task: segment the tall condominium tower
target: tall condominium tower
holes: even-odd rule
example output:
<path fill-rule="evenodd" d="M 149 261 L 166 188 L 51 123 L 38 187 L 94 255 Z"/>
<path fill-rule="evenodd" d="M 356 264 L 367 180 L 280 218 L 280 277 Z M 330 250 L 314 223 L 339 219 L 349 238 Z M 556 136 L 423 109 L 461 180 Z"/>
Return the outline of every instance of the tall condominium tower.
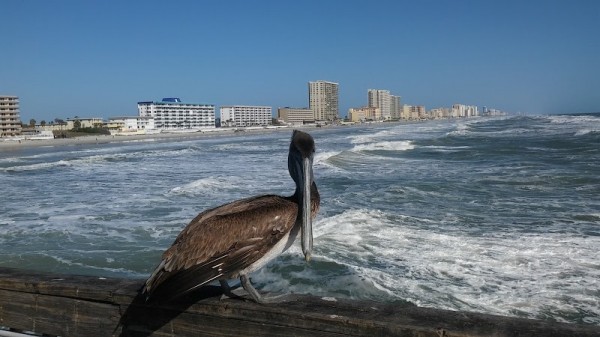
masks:
<path fill-rule="evenodd" d="M 4 96 L 0 95 L 0 137 L 5 136 L 13 136 L 21 134 L 21 122 L 19 114 L 20 113 L 19 106 L 19 100 L 17 96 Z"/>
<path fill-rule="evenodd" d="M 339 119 L 339 101 L 338 90 L 339 84 L 337 83 L 325 81 L 317 81 L 313 82 L 309 82 L 309 107 L 314 113 L 314 117 L 317 121 L 322 120 L 320 121 L 326 120 L 331 121 Z"/>
<path fill-rule="evenodd" d="M 381 112 L 382 119 L 391 119 L 391 98 L 390 91 L 388 90 L 368 89 L 368 106 L 370 107 L 379 108 Z"/>
<path fill-rule="evenodd" d="M 369 89 L 368 92 L 368 107 L 379 108 L 381 111 L 381 118 L 385 120 L 392 119 L 399 119 L 401 114 L 402 108 L 400 104 L 400 96 L 391 95 L 389 90 Z"/>
<path fill-rule="evenodd" d="M 390 95 L 390 102 L 391 118 L 396 120 L 401 118 L 401 114 L 402 109 L 401 102 L 401 98 L 400 96 Z"/>

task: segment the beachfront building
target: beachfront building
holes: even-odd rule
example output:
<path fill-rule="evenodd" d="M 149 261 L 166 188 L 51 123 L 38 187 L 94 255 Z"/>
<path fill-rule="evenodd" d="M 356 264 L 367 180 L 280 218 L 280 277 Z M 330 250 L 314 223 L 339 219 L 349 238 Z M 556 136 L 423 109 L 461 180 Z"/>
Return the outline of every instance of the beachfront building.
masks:
<path fill-rule="evenodd" d="M 428 116 L 426 111 L 425 106 L 417 106 L 407 105 L 405 104 L 402 111 L 401 118 L 404 119 L 414 120 L 427 119 Z"/>
<path fill-rule="evenodd" d="M 452 117 L 456 117 L 460 118 L 467 117 L 472 117 L 477 116 L 479 115 L 478 108 L 477 106 L 473 106 L 461 104 L 454 104 L 452 107 Z"/>
<path fill-rule="evenodd" d="M 401 103 L 401 97 L 399 96 L 394 95 L 390 95 L 390 113 L 391 119 L 396 120 L 400 119 L 401 115 L 402 108 Z"/>
<path fill-rule="evenodd" d="M 427 119 L 428 116 L 426 111 L 425 106 L 420 105 L 418 106 L 411 106 L 410 111 L 411 119 Z"/>
<path fill-rule="evenodd" d="M 391 119 L 391 99 L 389 90 L 368 89 L 368 107 L 379 108 L 381 112 L 381 118 L 385 120 Z"/>
<path fill-rule="evenodd" d="M 350 108 L 348 112 L 348 117 L 349 121 L 354 122 L 359 122 L 374 121 L 381 120 L 382 118 L 381 112 L 380 108 L 376 107 L 360 107 L 358 108 Z"/>
<path fill-rule="evenodd" d="M 138 102 L 138 112 L 140 117 L 150 117 L 154 118 L 155 128 L 160 130 L 211 129 L 215 129 L 215 105 L 209 104 L 185 103 L 178 98 L 164 98 L 161 102 L 153 101 Z"/>
<path fill-rule="evenodd" d="M 65 122 L 57 119 L 57 120 L 49 122 L 44 125 L 42 125 L 36 126 L 37 129 L 45 131 L 63 131 L 67 130 L 68 126 L 69 125 Z"/>
<path fill-rule="evenodd" d="M 221 120 L 221 127 L 240 127 L 263 126 L 272 125 L 272 108 L 265 106 L 251 106 L 235 105 L 233 106 L 223 106 L 220 108 Z"/>
<path fill-rule="evenodd" d="M 483 106 L 482 112 L 484 116 L 499 116 L 506 115 L 506 112 L 504 112 L 500 110 L 491 108 L 487 108 L 486 106 Z"/>
<path fill-rule="evenodd" d="M 284 108 L 278 108 L 278 118 L 284 121 L 285 123 L 295 125 L 300 125 L 307 124 L 315 122 L 313 110 L 306 108 L 294 108 L 286 107 Z"/>
<path fill-rule="evenodd" d="M 154 117 L 129 116 L 131 117 L 114 117 L 110 118 L 106 126 L 110 131 L 111 133 L 124 134 L 130 133 L 134 134 L 144 134 L 156 131 Z"/>
<path fill-rule="evenodd" d="M 368 89 L 368 107 L 374 107 L 379 108 L 381 112 L 381 118 L 385 120 L 395 119 L 399 119 L 401 115 L 400 97 L 391 94 L 389 90 L 373 89 Z"/>
<path fill-rule="evenodd" d="M 405 104 L 402 106 L 400 118 L 404 120 L 409 120 L 410 118 L 410 105 Z"/>
<path fill-rule="evenodd" d="M 78 121 L 79 125 L 78 128 L 98 128 L 103 126 L 105 121 L 101 118 L 82 118 L 74 117 L 76 118 L 66 120 L 67 125 L 66 128 L 68 130 L 75 129 L 75 127 Z"/>
<path fill-rule="evenodd" d="M 22 134 L 21 125 L 19 104 L 19 100 L 17 96 L 8 96 L 0 95 L 0 137 L 16 136 Z"/>
<path fill-rule="evenodd" d="M 428 112 L 429 116 L 434 119 L 448 118 L 451 116 L 451 112 L 449 108 L 445 108 L 441 107 L 440 108 L 436 108 L 432 109 Z"/>
<path fill-rule="evenodd" d="M 339 119 L 339 93 L 338 95 L 339 84 L 337 83 L 319 80 L 320 81 L 309 82 L 309 108 L 313 111 L 315 121 L 333 121 Z"/>

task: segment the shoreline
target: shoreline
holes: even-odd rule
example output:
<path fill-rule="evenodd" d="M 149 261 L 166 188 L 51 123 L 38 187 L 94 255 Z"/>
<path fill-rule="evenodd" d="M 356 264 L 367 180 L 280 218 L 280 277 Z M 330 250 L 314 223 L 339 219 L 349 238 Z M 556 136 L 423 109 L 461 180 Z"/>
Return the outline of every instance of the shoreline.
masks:
<path fill-rule="evenodd" d="M 234 129 L 219 129 L 207 131 L 187 132 L 180 132 L 131 135 L 94 135 L 69 138 L 39 139 L 4 140 L 0 139 L 0 151 L 9 150 L 16 150 L 29 148 L 50 147 L 66 146 L 87 145 L 100 145 L 118 143 L 138 142 L 149 141 L 164 141 L 187 140 L 216 137 L 229 136 L 241 136 L 251 134 L 260 134 L 285 131 L 300 128 L 315 128 L 310 126 L 302 126 L 298 127 L 257 128 L 242 129 L 242 133 Z"/>
<path fill-rule="evenodd" d="M 86 145 L 99 145 L 125 143 L 131 142 L 154 141 L 158 142 L 165 141 L 187 140 L 227 136 L 240 136 L 252 134 L 263 134 L 275 132 L 291 131 L 295 129 L 306 130 L 321 130 L 335 128 L 350 128 L 370 126 L 371 127 L 381 127 L 400 124 L 413 124 L 426 122 L 437 121 L 438 119 L 433 120 L 417 121 L 394 121 L 353 124 L 328 125 L 321 127 L 314 125 L 280 126 L 262 127 L 234 128 L 219 128 L 189 132 L 164 132 L 153 134 L 113 135 L 97 135 L 83 136 L 71 138 L 35 139 L 12 139 L 0 138 L 0 152 L 32 148 Z"/>
<path fill-rule="evenodd" d="M 32 148 L 68 146 L 87 145 L 99 145 L 149 141 L 154 141 L 158 142 L 165 141 L 188 140 L 227 136 L 242 136 L 252 134 L 263 134 L 276 132 L 291 131 L 296 129 L 305 130 L 319 130 L 323 129 L 356 127 L 369 125 L 375 127 L 386 126 L 392 124 L 400 124 L 411 123 L 404 121 L 396 121 L 394 122 L 361 124 L 347 125 L 330 125 L 322 127 L 318 127 L 315 125 L 307 125 L 272 127 L 266 128 L 217 128 L 213 130 L 209 130 L 192 132 L 170 132 L 151 134 L 127 135 L 94 135 L 69 138 L 39 139 L 26 139 L 16 140 L 0 139 L 0 152 Z"/>

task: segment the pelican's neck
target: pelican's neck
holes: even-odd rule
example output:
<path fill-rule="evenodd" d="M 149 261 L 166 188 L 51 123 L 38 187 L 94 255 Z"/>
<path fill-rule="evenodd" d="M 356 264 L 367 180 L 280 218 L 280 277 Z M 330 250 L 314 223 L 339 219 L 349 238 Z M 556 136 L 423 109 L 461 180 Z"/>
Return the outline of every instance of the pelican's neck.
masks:
<path fill-rule="evenodd" d="M 313 180 L 311 187 L 310 195 L 312 212 L 311 211 L 312 217 L 314 217 L 319 207 L 320 203 L 320 195 L 316 184 Z M 302 207 L 302 187 L 297 184 L 294 194 L 289 198 L 298 203 L 299 207 Z M 301 215 L 301 212 L 298 212 L 299 216 Z"/>

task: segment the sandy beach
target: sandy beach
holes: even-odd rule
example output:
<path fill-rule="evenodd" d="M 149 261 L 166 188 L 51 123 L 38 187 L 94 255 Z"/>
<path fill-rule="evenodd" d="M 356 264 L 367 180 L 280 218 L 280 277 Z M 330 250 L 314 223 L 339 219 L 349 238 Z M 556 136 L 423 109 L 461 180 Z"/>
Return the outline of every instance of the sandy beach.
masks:
<path fill-rule="evenodd" d="M 241 129 L 221 128 L 208 131 L 186 132 L 168 132 L 153 134 L 125 135 L 95 135 L 70 138 L 42 139 L 4 139 L 0 138 L 0 151 L 5 151 L 36 147 L 47 147 L 77 145 L 106 144 L 124 142 L 155 141 L 169 141 L 184 140 L 223 136 L 240 136 L 248 134 L 254 134 L 289 131 L 300 127 L 274 127 L 270 128 L 249 128 Z M 303 126 L 299 128 L 314 128 L 311 126 Z"/>

